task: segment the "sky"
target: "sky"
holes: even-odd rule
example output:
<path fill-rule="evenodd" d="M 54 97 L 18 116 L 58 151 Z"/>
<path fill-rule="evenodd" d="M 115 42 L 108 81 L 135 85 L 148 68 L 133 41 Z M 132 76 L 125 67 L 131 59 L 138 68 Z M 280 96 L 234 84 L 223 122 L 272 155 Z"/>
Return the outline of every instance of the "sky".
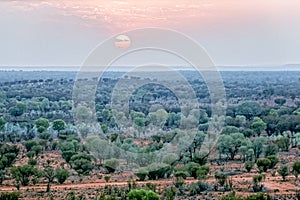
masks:
<path fill-rule="evenodd" d="M 243 66 L 296 64 L 300 63 L 300 0 L 294 0 L 159 0 L 44 0 L 24 0 L 20 1 L 6 0 L 0 0 L 0 67 L 11 66 L 39 66 L 43 67 L 74 66 L 81 66 L 92 50 L 108 38 L 116 34 L 132 29 L 148 27 L 158 27 L 176 30 L 196 40 L 207 52 L 215 64 L 219 66 Z M 163 60 L 167 63 L 175 65 L 181 63 L 175 58 L 155 52 L 144 52 L 145 56 L 137 55 L 132 55 L 119 64 L 133 64 L 145 62 L 149 62 L 150 57 L 156 62 Z M 148 59 L 144 61 L 143 57 Z"/>

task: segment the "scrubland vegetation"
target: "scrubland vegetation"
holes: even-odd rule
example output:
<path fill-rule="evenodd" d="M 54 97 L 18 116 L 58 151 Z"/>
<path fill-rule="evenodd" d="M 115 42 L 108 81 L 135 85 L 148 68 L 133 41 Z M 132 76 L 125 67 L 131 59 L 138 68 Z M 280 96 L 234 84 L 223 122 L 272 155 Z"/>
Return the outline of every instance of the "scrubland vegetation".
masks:
<path fill-rule="evenodd" d="M 300 72 L 222 72 L 226 93 L 227 106 L 222 132 L 213 150 L 209 152 L 202 152 L 201 147 L 206 136 L 210 134 L 209 125 L 214 118 L 212 111 L 209 92 L 202 78 L 193 72 L 182 72 L 194 89 L 200 105 L 200 109 L 194 110 L 181 107 L 175 94 L 167 88 L 156 84 L 148 84 L 135 91 L 130 97 L 128 113 L 116 112 L 111 109 L 110 98 L 115 85 L 122 73 L 108 73 L 99 83 L 95 99 L 96 118 L 99 126 L 93 128 L 87 123 L 76 124 L 73 118 L 74 113 L 85 121 L 89 120 L 90 112 L 88 105 L 81 105 L 73 109 L 72 92 L 75 78 L 73 73 L 63 72 L 0 72 L 0 199 L 94 199 L 98 200 L 119 199 L 139 200 L 162 199 L 220 199 L 224 200 L 235 199 L 300 199 L 300 181 L 298 176 L 300 171 Z M 189 142 L 185 148 L 175 148 L 178 143 Z M 178 83 L 178 92 L 185 89 Z M 189 128 L 197 124 L 196 129 Z M 125 77 L 130 80 L 136 77 Z"/>

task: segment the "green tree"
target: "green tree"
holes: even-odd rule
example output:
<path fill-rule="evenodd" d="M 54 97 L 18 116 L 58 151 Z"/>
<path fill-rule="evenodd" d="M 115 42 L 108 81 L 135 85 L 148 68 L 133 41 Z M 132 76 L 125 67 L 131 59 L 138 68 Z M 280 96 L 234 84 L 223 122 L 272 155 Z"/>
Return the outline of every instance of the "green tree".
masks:
<path fill-rule="evenodd" d="M 282 98 L 276 98 L 274 101 L 277 105 L 282 106 L 286 103 L 286 99 Z"/>
<path fill-rule="evenodd" d="M 57 169 L 55 175 L 56 173 L 56 177 L 59 183 L 62 184 L 68 179 L 69 175 L 70 175 L 68 170 L 66 169 Z"/>
<path fill-rule="evenodd" d="M 169 115 L 168 114 L 164 109 L 160 109 L 154 112 L 150 112 L 148 115 L 149 122 L 153 124 L 155 126 L 159 128 L 163 128 L 161 127 L 164 126 L 167 121 Z"/>
<path fill-rule="evenodd" d="M 9 193 L 1 193 L 0 196 L 0 200 L 18 200 L 20 195 L 18 192 L 11 192 Z"/>
<path fill-rule="evenodd" d="M 258 116 L 262 111 L 262 109 L 260 105 L 256 102 L 246 102 L 242 104 L 237 107 L 237 114 L 240 115 L 244 115 L 247 119 L 251 119 L 255 116 Z"/>
<path fill-rule="evenodd" d="M 270 155 L 272 156 L 267 156 L 267 160 L 268 158 L 271 162 L 269 166 L 270 169 L 274 169 L 279 160 L 278 159 L 276 155 Z"/>
<path fill-rule="evenodd" d="M 54 130 L 58 132 L 58 134 L 63 130 L 66 128 L 66 124 L 65 124 L 64 120 L 60 119 L 58 119 L 54 121 L 53 122 L 52 126 L 53 130 Z"/>
<path fill-rule="evenodd" d="M 226 154 L 229 159 L 233 160 L 235 156 L 239 151 L 239 149 L 242 145 L 243 146 L 247 145 L 247 141 L 244 135 L 240 133 L 234 133 L 230 135 L 221 135 L 218 141 L 217 146 L 218 149 L 221 154 Z"/>
<path fill-rule="evenodd" d="M 91 156 L 84 153 L 80 153 L 72 156 L 70 160 L 70 163 L 73 169 L 80 175 L 85 175 L 89 173 L 94 167 L 92 164 L 92 158 Z"/>
<path fill-rule="evenodd" d="M 119 167 L 120 161 L 117 159 L 108 159 L 110 160 L 106 160 L 104 165 L 108 172 L 110 173 L 114 173 L 117 169 Z"/>
<path fill-rule="evenodd" d="M 34 167 L 30 165 L 24 165 L 20 166 L 13 167 L 12 166 L 11 171 L 12 176 L 16 181 L 18 185 L 19 183 L 24 186 L 26 186 L 28 185 L 30 181 L 33 176 L 37 176 L 38 174 L 38 170 Z"/>
<path fill-rule="evenodd" d="M 283 167 L 279 168 L 277 172 L 282 176 L 283 181 L 286 181 L 286 176 L 290 175 L 289 174 L 289 170 L 287 166 L 281 166 Z"/>
<path fill-rule="evenodd" d="M 272 155 L 276 155 L 278 152 L 278 146 L 275 144 L 270 144 L 266 146 L 265 149 L 265 157 L 271 156 Z"/>
<path fill-rule="evenodd" d="M 286 137 L 283 137 L 276 141 L 277 146 L 278 144 L 279 149 L 281 149 L 283 151 L 288 151 L 289 149 L 290 143 L 290 139 Z"/>
<path fill-rule="evenodd" d="M 297 162 L 294 162 L 292 167 L 292 171 L 296 178 L 297 180 L 298 178 L 299 173 L 300 175 L 300 161 L 295 161 Z"/>
<path fill-rule="evenodd" d="M 197 170 L 196 175 L 197 173 L 197 179 L 202 180 L 202 179 L 206 179 L 208 174 L 210 170 L 211 169 L 207 166 L 202 166 Z"/>
<path fill-rule="evenodd" d="M 26 110 L 26 105 L 23 103 L 17 103 L 16 106 L 10 108 L 9 111 L 10 115 L 15 116 L 13 117 L 17 117 L 23 115 Z"/>
<path fill-rule="evenodd" d="M 172 167 L 170 165 L 162 163 L 153 163 L 147 167 L 149 173 L 148 174 L 149 179 L 151 180 L 155 180 L 169 177 L 170 176 L 172 171 Z"/>
<path fill-rule="evenodd" d="M 2 117 L 0 117 L 0 131 L 2 131 L 6 123 L 6 120 Z"/>
<path fill-rule="evenodd" d="M 254 117 L 253 121 L 250 127 L 251 127 L 258 136 L 260 136 L 262 132 L 266 130 L 266 126 L 267 127 L 265 122 L 260 118 L 258 117 Z"/>
<path fill-rule="evenodd" d="M 25 141 L 24 143 L 25 149 L 26 147 L 27 152 L 31 151 L 33 147 L 38 145 L 37 141 L 35 140 L 27 140 L 29 141 Z"/>
<path fill-rule="evenodd" d="M 139 181 L 144 181 L 149 173 L 147 169 L 145 168 L 140 168 L 135 174 L 139 179 Z"/>
<path fill-rule="evenodd" d="M 219 185 L 222 187 L 225 185 L 227 179 L 227 175 L 223 173 L 216 173 L 215 176 L 216 181 L 217 180 Z"/>
<path fill-rule="evenodd" d="M 261 137 L 257 138 L 253 141 L 253 147 L 255 159 L 258 159 L 263 152 L 264 142 L 265 144 L 265 138 Z"/>
<path fill-rule="evenodd" d="M 263 188 L 263 184 L 260 183 L 265 179 L 265 174 L 258 174 L 260 175 L 255 175 L 253 178 L 253 191 L 256 192 L 261 192 Z"/>
<path fill-rule="evenodd" d="M 35 125 L 39 133 L 43 133 L 44 132 L 49 128 L 50 124 L 48 119 L 42 118 L 40 118 L 35 121 Z"/>
<path fill-rule="evenodd" d="M 250 173 L 254 165 L 254 162 L 252 161 L 246 161 L 245 164 L 245 168 L 249 174 L 249 171 Z"/>
<path fill-rule="evenodd" d="M 50 166 L 48 166 L 44 168 L 42 172 L 42 174 L 47 180 L 47 187 L 46 192 L 50 192 L 51 183 L 53 183 L 54 179 L 56 176 L 56 172 L 54 168 Z"/>
<path fill-rule="evenodd" d="M 269 159 L 265 158 L 259 158 L 256 162 L 256 164 L 260 172 L 266 172 L 269 168 L 271 164 L 271 161 Z"/>

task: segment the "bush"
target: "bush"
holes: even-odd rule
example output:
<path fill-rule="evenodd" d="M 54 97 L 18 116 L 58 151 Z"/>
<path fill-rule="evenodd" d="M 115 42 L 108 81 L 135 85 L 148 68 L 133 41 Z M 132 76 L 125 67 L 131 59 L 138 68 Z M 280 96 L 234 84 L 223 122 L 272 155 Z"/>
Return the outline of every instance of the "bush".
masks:
<path fill-rule="evenodd" d="M 200 168 L 200 164 L 194 163 L 195 162 L 191 162 L 189 163 L 184 166 L 184 170 L 188 172 L 190 176 L 195 177 L 193 178 L 197 179 L 197 172 Z"/>
<path fill-rule="evenodd" d="M 243 198 L 238 196 L 236 196 L 235 192 L 230 192 L 230 193 L 222 197 L 221 200 L 243 200 Z"/>
<path fill-rule="evenodd" d="M 145 168 L 140 168 L 135 174 L 139 179 L 139 181 L 144 181 L 149 173 L 147 169 Z"/>
<path fill-rule="evenodd" d="M 28 161 L 28 165 L 32 165 L 33 166 L 37 165 L 37 160 L 32 158 L 31 157 Z"/>
<path fill-rule="evenodd" d="M 278 159 L 275 155 L 270 155 L 272 156 L 268 156 L 267 159 L 271 160 L 270 161 L 269 169 L 274 169 L 279 160 Z"/>
<path fill-rule="evenodd" d="M 150 165 L 147 168 L 149 172 L 148 176 L 150 180 L 155 180 L 163 178 L 167 177 L 166 178 L 170 176 L 172 171 L 172 167 L 170 165 L 162 163 L 154 163 Z"/>
<path fill-rule="evenodd" d="M 71 165 L 74 170 L 76 170 L 77 173 L 81 175 L 85 175 L 89 173 L 94 167 L 91 162 L 92 162 L 92 158 L 91 156 L 84 153 L 80 153 L 80 154 L 73 155 L 70 160 Z"/>
<path fill-rule="evenodd" d="M 106 160 L 104 166 L 107 170 L 109 174 L 110 173 L 114 173 L 117 169 L 119 167 L 120 161 L 117 159 L 108 159 L 110 160 Z"/>
<path fill-rule="evenodd" d="M 222 173 L 217 173 L 216 172 L 215 177 L 218 182 L 220 186 L 224 186 L 225 183 L 227 179 L 227 175 L 226 175 Z"/>
<path fill-rule="evenodd" d="M 18 184 L 21 184 L 23 186 L 27 186 L 29 184 L 31 177 L 39 175 L 38 174 L 38 169 L 30 165 L 23 165 L 21 166 L 13 167 L 11 168 L 11 172 L 12 176 Z"/>
<path fill-rule="evenodd" d="M 150 190 L 147 190 L 141 189 L 139 190 L 131 190 L 127 195 L 128 200 L 159 200 L 160 198 L 158 194 Z"/>
<path fill-rule="evenodd" d="M 186 179 L 188 175 L 188 173 L 184 171 L 177 171 L 177 173 L 176 171 L 174 175 L 176 178 L 180 177 L 184 179 Z"/>
<path fill-rule="evenodd" d="M 281 149 L 283 151 L 288 151 L 290 144 L 290 139 L 286 137 L 284 137 L 276 141 L 277 146 L 278 144 L 279 149 Z"/>
<path fill-rule="evenodd" d="M 203 182 L 199 181 L 197 183 L 193 183 L 190 185 L 190 189 L 189 192 L 190 196 L 192 196 L 200 194 L 200 193 L 208 190 L 209 189 L 209 185 Z"/>
<path fill-rule="evenodd" d="M 250 173 L 254 165 L 254 162 L 250 161 L 246 161 L 245 164 L 245 168 L 249 174 L 249 171 Z"/>
<path fill-rule="evenodd" d="M 104 178 L 107 183 L 108 181 L 109 183 L 111 176 L 105 176 Z"/>
<path fill-rule="evenodd" d="M 169 200 L 174 200 L 176 196 L 176 189 L 175 187 L 171 187 L 169 188 L 164 188 L 162 196 L 162 199 Z"/>
<path fill-rule="evenodd" d="M 16 192 L 11 192 L 13 193 L 4 193 L 0 194 L 0 200 L 18 200 L 20 195 L 20 194 Z"/>
<path fill-rule="evenodd" d="M 206 179 L 208 174 L 210 170 L 208 166 L 201 166 L 197 171 L 196 173 L 197 177 L 199 180 L 202 179 Z"/>
<path fill-rule="evenodd" d="M 201 165 L 205 165 L 207 162 L 207 157 L 208 157 L 207 153 L 202 153 L 204 152 L 200 153 L 198 152 L 194 154 L 193 161 L 194 162 Z"/>
<path fill-rule="evenodd" d="M 294 174 L 297 179 L 298 177 L 298 176 L 300 173 L 300 161 L 296 161 L 296 163 L 295 161 L 292 167 L 293 174 Z"/>
<path fill-rule="evenodd" d="M 68 179 L 69 175 L 69 171 L 66 169 L 57 169 L 56 172 L 56 177 L 59 183 L 62 184 Z"/>
<path fill-rule="evenodd" d="M 272 155 L 276 155 L 278 152 L 278 146 L 275 144 L 269 144 L 271 145 L 267 145 L 265 149 L 265 157 L 271 156 Z"/>
<path fill-rule="evenodd" d="M 254 194 L 247 197 L 243 197 L 245 198 L 238 196 L 236 196 L 235 192 L 232 192 L 228 194 L 227 195 L 222 197 L 221 200 L 270 200 L 272 199 L 270 195 L 261 193 Z"/>
<path fill-rule="evenodd" d="M 244 199 L 246 200 L 272 200 L 271 196 L 269 194 L 257 193 L 259 194 L 254 194 L 249 196 Z"/>
<path fill-rule="evenodd" d="M 261 192 L 263 188 L 263 184 L 261 184 L 262 180 L 263 180 L 265 179 L 265 175 L 263 174 L 258 174 L 260 175 L 255 175 L 253 178 L 253 184 L 254 182 L 253 187 L 253 191 L 256 192 Z"/>
<path fill-rule="evenodd" d="M 267 158 L 259 158 L 256 163 L 257 166 L 260 172 L 266 172 L 269 168 L 270 164 L 271 166 L 271 161 Z"/>
<path fill-rule="evenodd" d="M 286 176 L 290 175 L 289 174 L 289 170 L 287 166 L 282 166 L 278 171 L 278 172 L 282 177 L 283 181 L 286 181 Z"/>

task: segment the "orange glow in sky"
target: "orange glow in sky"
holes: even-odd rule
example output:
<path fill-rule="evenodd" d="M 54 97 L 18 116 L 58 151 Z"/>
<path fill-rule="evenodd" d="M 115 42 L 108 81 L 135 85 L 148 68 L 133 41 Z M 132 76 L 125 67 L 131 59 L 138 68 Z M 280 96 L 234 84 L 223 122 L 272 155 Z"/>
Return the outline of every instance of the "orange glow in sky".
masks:
<path fill-rule="evenodd" d="M 59 1 L 26 1 L 26 3 L 21 3 L 21 1 L 16 1 L 16 6 L 24 10 L 32 10 L 47 6 L 53 7 L 59 9 L 64 16 L 77 16 L 86 21 L 87 25 L 105 24 L 107 28 L 114 32 L 135 28 L 149 27 L 150 26 L 172 28 L 192 28 L 212 26 L 215 24 L 224 26 L 228 23 L 239 23 L 239 21 L 247 22 L 249 20 L 254 20 L 258 17 L 260 17 L 266 13 L 277 12 L 284 8 L 286 5 L 284 0 L 261 1 L 259 0 L 246 1 L 234 0 L 153 0 L 115 0 L 111 1 L 107 0 L 63 0 Z M 290 0 L 295 2 L 288 5 L 292 10 L 294 6 L 300 5 L 299 1 Z"/>
<path fill-rule="evenodd" d="M 0 54 L 2 58 L 0 65 L 79 65 L 86 56 L 95 46 L 113 35 L 136 28 L 157 27 L 172 29 L 185 34 L 193 38 L 205 48 L 219 65 L 239 65 L 284 63 L 300 63 L 300 37 L 300 0 L 14 0 L 8 1 L 2 0 L 0 4 L 0 30 Z"/>

